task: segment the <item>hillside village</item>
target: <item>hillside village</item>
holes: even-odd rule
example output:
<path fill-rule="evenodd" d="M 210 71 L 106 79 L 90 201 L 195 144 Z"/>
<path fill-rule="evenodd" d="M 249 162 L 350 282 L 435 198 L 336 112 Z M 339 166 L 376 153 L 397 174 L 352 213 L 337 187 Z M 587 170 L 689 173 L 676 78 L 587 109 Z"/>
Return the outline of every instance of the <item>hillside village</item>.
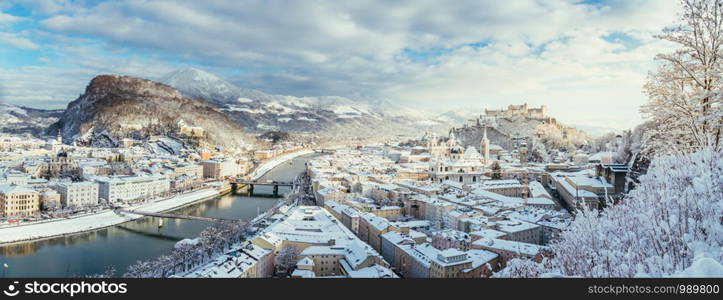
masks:
<path fill-rule="evenodd" d="M 452 132 L 448 138 L 429 134 L 404 143 L 361 145 L 337 149 L 333 154 L 323 155 L 308 162 L 304 176 L 308 182 L 306 196 L 293 196 L 286 206 L 270 217 L 268 226 L 255 231 L 246 240 L 213 261 L 177 275 L 184 277 L 268 277 L 286 273 L 291 277 L 311 278 L 354 277 L 394 278 L 473 278 L 488 277 L 504 269 L 509 260 L 523 258 L 539 261 L 551 254 L 546 246 L 571 224 L 577 209 L 596 209 L 620 199 L 624 189 L 625 166 L 610 164 L 610 157 L 604 157 L 605 162 L 580 154 L 556 157 L 558 163 L 536 163 L 527 161 L 523 144 L 514 152 L 493 144 L 484 134 L 481 144 L 464 148 Z M 331 233 L 339 231 L 345 234 L 339 237 Z"/>

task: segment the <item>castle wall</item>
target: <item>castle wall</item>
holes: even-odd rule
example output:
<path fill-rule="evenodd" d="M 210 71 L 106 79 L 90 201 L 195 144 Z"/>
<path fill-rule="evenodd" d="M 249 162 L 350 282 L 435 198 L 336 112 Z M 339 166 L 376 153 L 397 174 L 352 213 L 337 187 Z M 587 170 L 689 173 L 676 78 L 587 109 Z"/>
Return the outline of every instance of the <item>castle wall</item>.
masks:
<path fill-rule="evenodd" d="M 485 109 L 485 115 L 488 116 L 502 117 L 509 116 L 525 116 L 530 118 L 539 119 L 547 119 L 547 108 L 544 104 L 538 108 L 530 108 L 526 103 L 521 105 L 510 105 L 505 109 L 497 110 L 493 110 Z"/>

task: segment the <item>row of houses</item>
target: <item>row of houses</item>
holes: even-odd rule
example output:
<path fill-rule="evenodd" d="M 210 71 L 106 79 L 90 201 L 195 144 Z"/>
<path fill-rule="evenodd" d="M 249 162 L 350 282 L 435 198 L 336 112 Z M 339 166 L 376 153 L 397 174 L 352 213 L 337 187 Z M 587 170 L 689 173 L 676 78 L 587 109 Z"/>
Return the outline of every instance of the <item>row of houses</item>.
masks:
<path fill-rule="evenodd" d="M 289 276 L 299 278 L 393 278 L 397 277 L 390 269 L 380 254 L 355 236 L 350 230 L 341 224 L 337 218 L 322 207 L 302 206 L 292 208 L 284 207 L 281 213 L 271 217 L 272 224 L 251 238 L 247 243 L 218 258 L 212 263 L 202 266 L 183 275 L 182 277 L 245 277 L 262 278 L 272 276 L 280 266 L 276 261 L 293 259 L 295 263 Z"/>
<path fill-rule="evenodd" d="M 145 176 L 96 177 L 91 181 L 74 182 L 66 181 L 49 183 L 46 187 L 35 187 L 13 184 L 0 185 L 0 217 L 28 217 L 38 213 L 41 209 L 66 208 L 79 208 L 97 205 L 103 201 L 111 202 L 128 201 L 161 195 L 170 192 L 170 181 L 166 177 L 159 175 Z"/>

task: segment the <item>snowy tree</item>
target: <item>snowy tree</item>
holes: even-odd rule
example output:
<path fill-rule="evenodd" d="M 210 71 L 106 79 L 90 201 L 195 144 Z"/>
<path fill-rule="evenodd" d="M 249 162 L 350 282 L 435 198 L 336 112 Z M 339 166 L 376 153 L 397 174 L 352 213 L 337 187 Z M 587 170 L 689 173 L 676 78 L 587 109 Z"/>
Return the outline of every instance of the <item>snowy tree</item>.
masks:
<path fill-rule="evenodd" d="M 720 263 L 723 259 L 723 164 L 723 152 L 715 151 L 711 148 L 705 148 L 698 152 L 682 156 L 662 156 L 653 160 L 647 174 L 640 177 L 640 183 L 618 204 L 601 211 L 581 211 L 568 230 L 562 232 L 557 240 L 549 245 L 553 256 L 545 259 L 539 264 L 519 259 L 510 261 L 507 270 L 496 274 L 501 277 L 535 277 L 544 274 L 560 274 L 566 276 L 599 277 L 669 276 L 683 271 L 696 261 L 702 259 L 714 260 Z"/>
<path fill-rule="evenodd" d="M 611 151 L 611 146 L 615 143 L 618 134 L 614 132 L 610 132 L 595 138 L 584 148 L 588 151 L 592 153 Z"/>
<path fill-rule="evenodd" d="M 128 267 L 128 269 L 124 277 L 137 278 L 147 278 L 158 277 L 154 275 L 156 270 L 155 268 L 155 264 L 151 261 L 137 261 L 136 263 Z"/>
<path fill-rule="evenodd" d="M 499 163 L 500 162 L 495 161 L 492 165 L 491 167 L 492 169 L 492 173 L 491 178 L 497 180 L 501 179 L 502 178 L 501 171 L 501 167 Z"/>
<path fill-rule="evenodd" d="M 99 274 L 95 274 L 87 276 L 85 277 L 92 278 L 115 278 L 117 273 L 116 267 L 113 265 L 109 265 L 111 266 L 106 266 L 103 272 Z"/>
<path fill-rule="evenodd" d="M 298 248 L 294 246 L 284 246 L 275 257 L 275 264 L 277 268 L 277 273 L 284 274 L 290 274 L 292 270 L 296 265 L 299 259 L 300 252 Z"/>
<path fill-rule="evenodd" d="M 508 262 L 505 268 L 494 274 L 493 277 L 500 278 L 537 278 L 541 277 L 548 272 L 544 265 L 529 259 L 518 259 L 513 259 Z"/>
<path fill-rule="evenodd" d="M 657 55 L 658 59 L 661 63 L 656 73 L 650 74 L 645 90 L 649 98 L 648 103 L 641 107 L 641 111 L 654 125 L 646 135 L 652 140 L 645 152 L 678 153 L 689 153 L 710 145 L 715 150 L 721 150 L 721 131 L 723 127 L 723 108 L 721 104 L 722 69 L 723 19 L 723 0 L 682 0 L 683 12 L 680 25 L 667 29 L 657 38 L 677 44 L 679 48 L 673 53 Z"/>
<path fill-rule="evenodd" d="M 547 149 L 565 149 L 567 150 L 574 149 L 580 146 L 586 145 L 591 138 L 584 132 L 572 127 L 565 126 L 558 124 L 547 123 L 539 125 L 535 128 L 535 133 L 545 145 Z"/>
<path fill-rule="evenodd" d="M 532 145 L 530 153 L 534 160 L 540 162 L 544 162 L 546 163 L 551 161 L 550 157 L 544 144 L 540 139 L 534 138 L 533 138 L 531 143 Z"/>
<path fill-rule="evenodd" d="M 170 252 L 155 259 L 147 261 L 140 261 L 135 264 L 130 266 L 124 276 L 134 278 L 148 278 L 167 277 L 179 273 L 188 271 L 194 267 L 200 265 L 213 259 L 213 258 L 226 252 L 236 245 L 244 240 L 250 229 L 247 224 L 238 222 L 219 222 L 207 228 L 199 234 L 199 237 L 191 242 L 185 242 L 179 243 Z"/>

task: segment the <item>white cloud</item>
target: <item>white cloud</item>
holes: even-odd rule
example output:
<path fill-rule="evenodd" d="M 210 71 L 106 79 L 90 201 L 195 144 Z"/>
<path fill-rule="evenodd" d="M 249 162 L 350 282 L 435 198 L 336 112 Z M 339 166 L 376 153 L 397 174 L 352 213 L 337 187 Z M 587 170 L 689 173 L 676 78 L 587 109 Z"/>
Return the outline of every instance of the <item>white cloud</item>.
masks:
<path fill-rule="evenodd" d="M 41 47 L 32 41 L 26 38 L 20 36 L 14 33 L 4 32 L 0 32 L 0 44 L 5 44 L 16 48 L 28 50 L 37 49 Z"/>
<path fill-rule="evenodd" d="M 0 102 L 33 107 L 58 108 L 64 108 L 68 102 L 76 99 L 84 90 L 86 86 L 93 77 L 102 74 L 120 74 L 146 78 L 158 78 L 177 68 L 150 55 L 142 57 L 134 55 L 123 57 L 116 55 L 109 55 L 106 50 L 89 40 L 67 37 L 44 33 L 34 33 L 44 39 L 57 41 L 59 45 L 52 45 L 52 57 L 38 57 L 39 65 L 26 66 L 18 68 L 4 68 L 0 64 Z"/>
<path fill-rule="evenodd" d="M 24 18 L 4 13 L 1 10 L 0 12 L 0 25 L 4 25 L 21 21 Z"/>
<path fill-rule="evenodd" d="M 576 5 L 573 0 L 467 1 L 442 2 L 433 0 L 348 2 L 344 1 L 224 1 L 220 0 L 194 1 L 134 0 L 105 2 L 94 6 L 68 8 L 70 1 L 33 1 L 38 12 L 49 15 L 41 23 L 44 28 L 60 35 L 75 34 L 97 38 L 107 43 L 107 48 L 166 57 L 170 56 L 216 70 L 241 71 L 232 78 L 239 85 L 271 92 L 299 95 L 338 95 L 351 97 L 382 98 L 439 109 L 467 105 L 495 107 L 527 100 L 532 104 L 546 103 L 561 119 L 576 123 L 612 126 L 629 126 L 638 121 L 637 106 L 644 101 L 641 88 L 656 53 L 667 51 L 668 46 L 650 37 L 675 20 L 676 1 L 642 0 L 612 0 L 596 6 Z M 104 63 L 110 56 L 93 55 L 98 59 L 77 60 L 79 67 L 88 69 L 97 64 L 105 64 L 106 70 L 159 72 L 149 67 L 129 67 L 123 63 Z M 637 43 L 633 50 L 620 43 L 607 41 L 603 37 L 612 33 L 623 33 Z M 442 49 L 439 56 L 420 61 L 404 56 L 405 48 L 423 53 Z M 487 43 L 485 47 L 464 46 L 481 42 Z M 162 58 L 152 58 L 157 65 Z"/>

